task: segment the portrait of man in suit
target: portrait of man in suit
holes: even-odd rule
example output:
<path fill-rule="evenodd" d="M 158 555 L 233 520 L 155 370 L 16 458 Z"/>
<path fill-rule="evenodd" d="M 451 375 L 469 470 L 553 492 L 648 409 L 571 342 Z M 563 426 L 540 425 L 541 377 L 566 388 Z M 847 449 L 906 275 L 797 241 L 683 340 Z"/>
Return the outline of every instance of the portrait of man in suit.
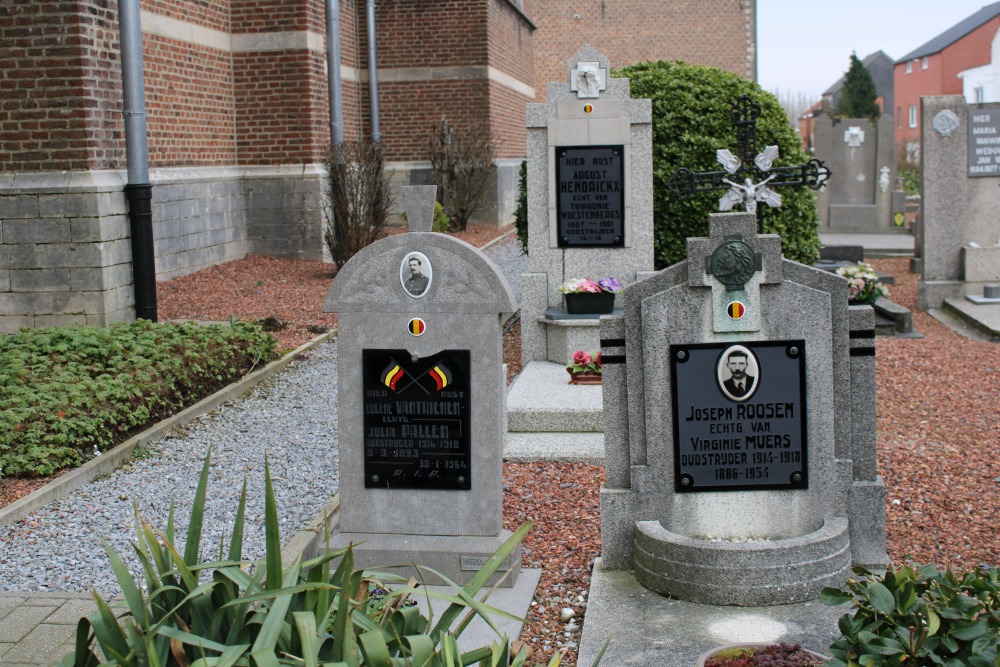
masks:
<path fill-rule="evenodd" d="M 744 346 L 734 346 L 726 351 L 722 357 L 723 364 L 720 364 L 719 377 L 723 393 L 729 398 L 736 401 L 744 401 L 751 397 L 756 389 L 758 372 L 756 360 Z"/>

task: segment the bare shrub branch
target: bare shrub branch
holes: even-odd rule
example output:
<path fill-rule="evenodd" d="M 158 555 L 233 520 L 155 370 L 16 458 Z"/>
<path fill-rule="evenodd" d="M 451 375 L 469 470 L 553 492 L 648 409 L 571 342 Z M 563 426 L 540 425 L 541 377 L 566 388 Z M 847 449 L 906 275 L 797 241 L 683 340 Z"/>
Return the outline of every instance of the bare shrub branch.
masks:
<path fill-rule="evenodd" d="M 329 208 L 326 212 L 326 226 L 324 237 L 332 259 L 338 270 L 355 254 L 380 237 L 389 215 L 392 203 L 388 180 L 384 172 L 384 159 L 380 145 L 371 141 L 356 141 L 335 145 L 328 149 L 324 157 L 329 189 Z"/>
<path fill-rule="evenodd" d="M 452 229 L 459 231 L 466 229 L 469 221 L 475 211 L 483 206 L 487 195 L 499 143 L 487 123 L 477 123 L 460 127 L 454 126 L 445 119 L 434 129 L 428 138 L 428 145 L 434 183 L 438 186 L 437 197 L 451 223 Z"/>

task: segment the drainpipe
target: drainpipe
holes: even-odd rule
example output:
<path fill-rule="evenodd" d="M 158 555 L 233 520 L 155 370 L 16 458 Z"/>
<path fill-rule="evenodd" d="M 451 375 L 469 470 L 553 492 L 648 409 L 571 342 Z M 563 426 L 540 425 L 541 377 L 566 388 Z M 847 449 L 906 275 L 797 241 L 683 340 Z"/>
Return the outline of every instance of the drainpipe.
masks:
<path fill-rule="evenodd" d="M 377 66 L 375 36 L 375 0 L 367 0 L 366 11 L 369 75 L 372 140 L 378 144 L 381 139 L 379 123 Z"/>
<path fill-rule="evenodd" d="M 157 309 L 154 248 L 152 224 L 152 187 L 149 182 L 148 157 L 139 0 L 118 0 L 123 86 L 123 99 L 126 147 L 127 181 L 125 192 L 128 205 L 131 236 L 133 279 L 136 318 L 157 321 Z"/>
<path fill-rule="evenodd" d="M 328 81 L 330 116 L 331 144 L 335 146 L 342 144 L 344 140 L 342 82 L 341 78 L 339 0 L 326 0 L 327 63 L 328 67 Z"/>

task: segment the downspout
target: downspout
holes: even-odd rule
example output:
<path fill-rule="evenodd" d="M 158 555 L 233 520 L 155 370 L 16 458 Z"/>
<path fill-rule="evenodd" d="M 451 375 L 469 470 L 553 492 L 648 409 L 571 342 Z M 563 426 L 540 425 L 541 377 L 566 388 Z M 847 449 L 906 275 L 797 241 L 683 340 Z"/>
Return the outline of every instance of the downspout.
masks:
<path fill-rule="evenodd" d="M 372 138 L 374 142 L 379 143 L 381 139 L 379 120 L 377 62 L 376 58 L 375 29 L 375 0 L 367 0 L 366 11 L 369 75 L 370 107 Z"/>
<path fill-rule="evenodd" d="M 339 0 L 326 0 L 327 59 L 331 138 L 331 144 L 335 146 L 343 143 L 344 139 L 343 116 L 343 106 L 340 51 L 340 41 Z"/>
<path fill-rule="evenodd" d="M 157 304 L 151 192 L 153 188 L 149 182 L 147 135 L 139 0 L 119 0 L 118 7 L 119 15 L 123 88 L 123 106 L 126 146 L 127 184 L 124 189 L 128 205 L 131 239 L 134 298 L 136 318 L 157 321 Z"/>

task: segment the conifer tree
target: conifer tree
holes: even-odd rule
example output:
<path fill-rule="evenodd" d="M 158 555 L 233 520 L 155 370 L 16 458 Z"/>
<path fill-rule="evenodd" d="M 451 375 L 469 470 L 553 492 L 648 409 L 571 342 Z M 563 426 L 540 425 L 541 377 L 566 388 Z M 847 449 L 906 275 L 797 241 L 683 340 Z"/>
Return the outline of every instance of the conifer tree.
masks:
<path fill-rule="evenodd" d="M 875 85 L 870 73 L 855 53 L 852 53 L 849 68 L 846 74 L 837 107 L 838 116 L 850 118 L 869 118 L 876 121 L 881 113 L 876 101 L 877 95 Z"/>

